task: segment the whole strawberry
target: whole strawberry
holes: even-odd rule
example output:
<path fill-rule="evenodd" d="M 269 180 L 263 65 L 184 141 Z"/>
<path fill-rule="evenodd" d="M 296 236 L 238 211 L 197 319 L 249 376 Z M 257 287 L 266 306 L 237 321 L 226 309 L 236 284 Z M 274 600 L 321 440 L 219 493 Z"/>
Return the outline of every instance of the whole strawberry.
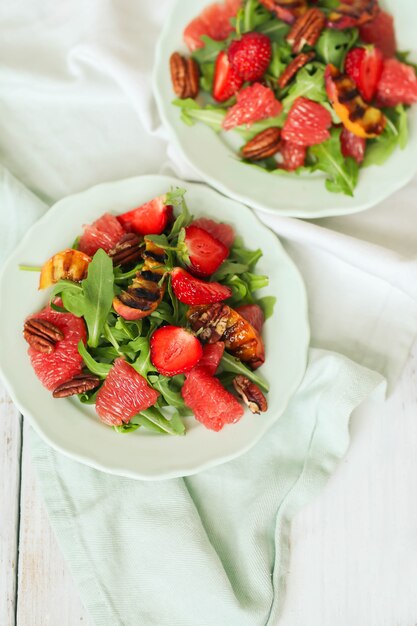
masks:
<path fill-rule="evenodd" d="M 272 48 L 270 39 L 265 34 L 254 32 L 245 33 L 239 40 L 232 41 L 228 50 L 228 58 L 231 65 L 236 72 L 246 81 L 255 81 L 260 79 L 265 73 L 269 65 L 272 54 Z"/>

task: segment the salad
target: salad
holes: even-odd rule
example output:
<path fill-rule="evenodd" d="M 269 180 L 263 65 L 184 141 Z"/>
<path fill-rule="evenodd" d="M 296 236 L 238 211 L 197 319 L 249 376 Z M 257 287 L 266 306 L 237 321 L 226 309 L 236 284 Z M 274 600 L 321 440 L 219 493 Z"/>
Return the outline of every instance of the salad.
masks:
<path fill-rule="evenodd" d="M 404 149 L 408 140 L 407 108 L 417 101 L 417 66 L 408 61 L 408 54 L 397 50 L 393 17 L 381 9 L 376 0 L 226 0 L 208 6 L 184 29 L 184 40 L 190 55 L 174 52 L 170 59 L 170 69 L 175 99 L 172 104 L 180 108 L 182 121 L 191 126 L 198 122 L 206 124 L 225 138 L 231 133 L 235 136 L 229 145 L 240 145 L 236 155 L 243 163 L 266 170 L 272 175 L 294 175 L 322 171 L 327 190 L 353 196 L 360 169 L 372 165 L 382 165 L 397 147 Z"/>
<path fill-rule="evenodd" d="M 266 411 L 268 384 L 257 371 L 265 359 L 265 349 L 261 334 L 264 320 L 272 314 L 275 298 L 271 296 L 257 297 L 257 290 L 268 286 L 268 278 L 254 272 L 262 250 L 248 250 L 230 225 L 202 217 L 194 219 L 187 207 L 184 189 L 177 188 L 117 217 L 106 213 L 84 228 L 71 247 L 55 253 L 40 269 L 21 265 L 21 269 L 40 271 L 39 289 L 50 289 L 48 305 L 25 320 L 23 334 L 29 345 L 28 353 L 36 375 L 55 398 L 77 397 L 80 402 L 94 405 L 99 419 L 119 432 L 128 433 L 141 428 L 163 434 L 184 435 L 186 428 L 183 418 L 192 415 L 208 429 L 217 431 L 243 417 L 245 404 L 254 414 Z"/>

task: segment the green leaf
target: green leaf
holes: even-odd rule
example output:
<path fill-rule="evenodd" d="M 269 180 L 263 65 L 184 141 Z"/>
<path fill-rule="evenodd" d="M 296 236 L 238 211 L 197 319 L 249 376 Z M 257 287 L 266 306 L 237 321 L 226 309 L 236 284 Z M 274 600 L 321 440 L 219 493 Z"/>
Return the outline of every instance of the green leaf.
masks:
<path fill-rule="evenodd" d="M 288 43 L 284 42 L 272 42 L 272 54 L 270 64 L 266 73 L 276 79 L 280 77 L 286 67 L 292 59 L 292 52 L 291 47 Z"/>
<path fill-rule="evenodd" d="M 112 262 L 109 256 L 100 248 L 95 254 L 92 261 L 89 265 L 87 278 L 82 281 L 83 295 L 83 316 L 87 325 L 88 333 L 88 345 L 94 347 L 98 345 L 100 335 L 111 308 L 114 295 L 114 279 Z"/>
<path fill-rule="evenodd" d="M 141 411 L 139 415 L 132 418 L 131 423 L 139 423 L 145 427 L 149 426 L 140 418 L 144 418 L 165 433 L 173 435 L 180 435 L 185 434 L 185 428 L 182 422 L 180 427 L 177 420 L 172 421 L 166 418 L 161 412 L 161 411 L 154 407 L 147 408 L 149 409 Z"/>
<path fill-rule="evenodd" d="M 131 364 L 137 372 L 141 374 L 145 378 L 147 378 L 148 374 L 155 371 L 155 368 L 152 364 L 150 358 L 150 351 L 149 340 L 145 337 L 141 337 L 129 344 L 133 351 L 137 352 L 137 349 L 133 350 L 133 345 L 136 349 L 140 344 L 140 351 L 139 355 L 133 363 Z M 143 341 L 139 343 L 140 338 Z"/>
<path fill-rule="evenodd" d="M 155 374 L 151 374 L 149 377 L 149 381 L 156 390 L 160 392 L 166 403 L 169 406 L 180 408 L 184 407 L 184 401 L 180 392 L 176 390 L 171 387 L 171 379 L 167 377 L 161 375 Z"/>
<path fill-rule="evenodd" d="M 288 34 L 290 30 L 289 26 L 274 16 L 270 16 L 270 20 L 266 21 L 256 28 L 257 31 L 263 33 L 269 37 L 273 42 L 282 43 L 286 43 L 285 39 Z"/>
<path fill-rule="evenodd" d="M 230 251 L 229 260 L 235 260 L 240 263 L 247 265 L 250 270 L 253 270 L 259 260 L 263 254 L 261 249 L 251 250 L 245 247 L 241 238 L 237 236 Z"/>
<path fill-rule="evenodd" d="M 320 60 L 327 64 L 331 63 L 340 69 L 342 69 L 347 52 L 354 46 L 358 39 L 359 33 L 357 29 L 352 29 L 340 30 L 325 28 L 315 46 L 317 54 Z"/>
<path fill-rule="evenodd" d="M 258 305 L 262 308 L 264 314 L 265 320 L 269 318 L 273 315 L 274 309 L 277 299 L 275 296 L 266 296 L 261 298 L 256 301 Z"/>
<path fill-rule="evenodd" d="M 123 424 L 119 426 L 113 426 L 114 430 L 122 434 L 128 434 L 137 430 L 141 426 L 138 424 L 134 424 L 130 423 L 128 424 Z"/>
<path fill-rule="evenodd" d="M 313 160 L 313 170 L 321 170 L 327 174 L 326 187 L 329 191 L 338 193 L 339 192 L 352 196 L 357 183 L 358 175 L 358 164 L 353 159 L 344 157 L 341 151 L 340 140 L 340 129 L 333 129 L 331 132 L 331 137 L 326 141 L 320 144 L 312 146 L 309 151 L 310 156 Z"/>
<path fill-rule="evenodd" d="M 200 86 L 202 90 L 211 93 L 212 91 L 214 77 L 215 67 L 215 62 L 211 63 L 204 63 L 200 65 L 201 76 L 200 77 Z"/>
<path fill-rule="evenodd" d="M 189 99 L 177 99 L 172 102 L 173 105 L 179 107 L 181 110 L 181 118 L 187 125 L 192 125 L 197 121 L 204 123 L 217 132 L 220 132 L 222 128 L 222 122 L 226 113 L 225 109 L 220 109 L 210 105 L 202 107 L 192 99 L 188 98 Z"/>
<path fill-rule="evenodd" d="M 242 374 L 248 378 L 262 389 L 268 393 L 269 387 L 267 382 L 260 376 L 244 365 L 240 360 L 233 357 L 229 353 L 225 352 L 221 360 L 220 364 L 223 371 L 230 372 L 237 374 Z"/>
<path fill-rule="evenodd" d="M 235 28 L 237 33 L 240 34 L 250 32 L 271 21 L 271 14 L 256 0 L 246 0 L 243 7 L 238 13 L 235 22 Z"/>
<path fill-rule="evenodd" d="M 286 115 L 280 114 L 279 116 L 268 118 L 264 120 L 256 122 L 251 124 L 249 128 L 245 125 L 241 126 L 237 126 L 228 132 L 236 132 L 240 134 L 246 142 L 251 139 L 256 135 L 262 131 L 268 128 L 273 127 L 282 127 L 284 123 Z"/>
<path fill-rule="evenodd" d="M 219 53 L 227 48 L 228 44 L 227 40 L 217 41 L 213 39 L 206 35 L 203 35 L 199 38 L 204 42 L 204 46 L 196 50 L 192 53 L 192 57 L 200 64 L 214 63 Z"/>
<path fill-rule="evenodd" d="M 241 278 L 246 282 L 248 289 L 249 293 L 252 293 L 269 285 L 269 280 L 268 276 L 264 275 L 257 274 L 249 272 L 245 272 L 247 273 L 242 274 Z"/>
<path fill-rule="evenodd" d="M 78 344 L 78 351 L 82 358 L 86 366 L 90 372 L 101 378 L 105 378 L 108 374 L 112 366 L 111 364 L 101 363 L 96 361 L 89 353 L 84 344 L 82 340 Z"/>
<path fill-rule="evenodd" d="M 224 279 L 228 275 L 237 274 L 241 274 L 249 270 L 249 265 L 230 260 L 225 260 L 221 265 L 219 269 L 212 275 L 212 280 L 217 282 Z"/>
<path fill-rule="evenodd" d="M 327 94 L 325 88 L 324 73 L 325 69 L 324 65 L 317 63 L 309 63 L 297 73 L 295 81 L 289 89 L 288 94 L 282 101 L 284 111 L 288 112 L 295 100 L 299 97 L 305 97 L 311 100 L 321 103 L 328 102 Z"/>
<path fill-rule="evenodd" d="M 174 210 L 179 210 L 180 212 L 178 216 L 177 216 L 169 234 L 168 239 L 170 241 L 184 228 L 192 222 L 193 218 L 189 210 L 184 197 L 186 190 L 177 188 L 174 192 L 168 192 L 166 203 L 174 206 Z"/>

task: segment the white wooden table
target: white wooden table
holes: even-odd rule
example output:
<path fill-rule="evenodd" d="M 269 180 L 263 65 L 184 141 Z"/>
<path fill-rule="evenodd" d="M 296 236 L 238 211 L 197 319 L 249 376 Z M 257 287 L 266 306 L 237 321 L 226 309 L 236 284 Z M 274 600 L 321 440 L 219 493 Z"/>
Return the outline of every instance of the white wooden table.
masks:
<path fill-rule="evenodd" d="M 297 516 L 292 529 L 292 551 L 287 600 L 279 626 L 417 626 L 417 343 L 396 389 L 385 405 L 371 401 L 356 411 L 351 424 L 352 442 L 349 452 L 321 495 Z M 45 513 L 31 464 L 26 435 L 26 425 L 0 386 L 0 626 L 72 626 L 89 623 L 66 565 L 60 553 Z"/>

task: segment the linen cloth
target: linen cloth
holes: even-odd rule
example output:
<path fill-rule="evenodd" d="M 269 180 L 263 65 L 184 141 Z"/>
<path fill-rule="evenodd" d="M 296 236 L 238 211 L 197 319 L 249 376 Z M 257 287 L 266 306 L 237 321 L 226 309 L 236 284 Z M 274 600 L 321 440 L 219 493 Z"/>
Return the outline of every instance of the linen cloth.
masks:
<path fill-rule="evenodd" d="M 382 380 L 366 367 L 379 371 L 393 384 L 405 361 L 417 329 L 417 249 L 413 226 L 417 181 L 377 207 L 359 215 L 308 222 L 260 215 L 284 240 L 284 244 L 302 271 L 309 294 L 313 346 L 306 376 L 295 398 L 270 434 L 242 458 L 191 478 L 154 483 L 144 483 L 104 475 L 58 455 L 34 436 L 33 452 L 51 522 L 70 565 L 94 624 L 209 626 L 275 624 L 280 609 L 288 555 L 289 521 L 295 511 L 317 492 L 348 446 L 347 423 L 351 412 Z M 150 76 L 156 38 L 172 2 L 163 0 L 158 3 L 118 1 L 104 2 L 22 0 L 0 8 L 2 35 L 0 42 L 0 159 L 12 173 L 39 197 L 35 198 L 4 169 L 0 178 L 0 251 L 6 252 L 48 203 L 96 183 L 169 168 L 192 175 L 165 141 L 151 94 Z M 327 351 L 322 348 L 348 355 L 357 363 Z"/>

